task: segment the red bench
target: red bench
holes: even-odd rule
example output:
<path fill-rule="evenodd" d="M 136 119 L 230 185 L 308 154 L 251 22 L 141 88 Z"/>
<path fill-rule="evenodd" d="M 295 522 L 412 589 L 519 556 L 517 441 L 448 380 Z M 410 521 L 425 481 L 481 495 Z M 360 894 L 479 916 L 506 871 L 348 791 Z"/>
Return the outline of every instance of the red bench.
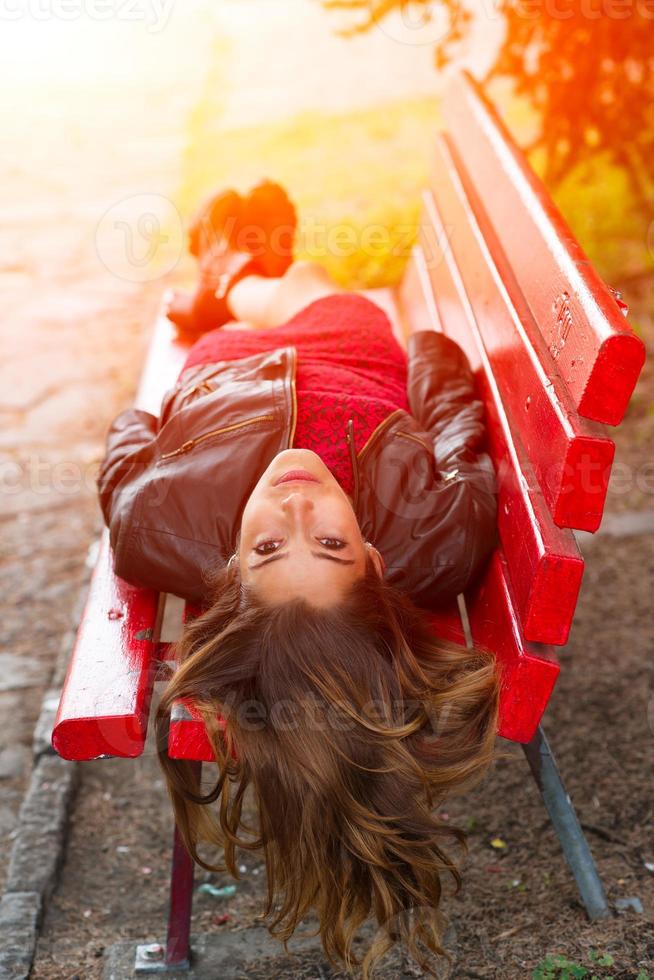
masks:
<path fill-rule="evenodd" d="M 522 744 L 591 919 L 608 913 L 607 902 L 589 850 L 539 723 L 560 670 L 550 646 L 567 642 L 584 568 L 571 528 L 595 531 L 600 523 L 614 450 L 604 425 L 621 421 L 645 357 L 644 347 L 628 326 L 616 296 L 597 276 L 537 178 L 469 77 L 456 79 L 444 102 L 447 130 L 437 137 L 432 183 L 425 191 L 420 237 L 399 290 L 377 292 L 372 298 L 393 309 L 406 331 L 428 328 L 445 332 L 460 344 L 471 361 L 487 410 L 488 444 L 498 472 L 500 545 L 477 586 L 456 605 L 434 615 L 434 629 L 462 643 L 471 640 L 495 653 L 503 673 L 499 734 Z M 159 641 L 164 596 L 131 587 L 114 576 L 105 533 L 52 734 L 53 748 L 66 759 L 85 760 L 111 756 L 136 757 L 144 750 L 151 696 L 158 668 L 168 651 Z M 168 943 L 158 962 L 137 953 L 137 971 L 158 971 L 188 963 L 193 867 L 175 831 Z M 164 317 L 157 325 L 137 400 L 138 406 L 157 414 L 163 393 L 174 383 L 185 354 Z M 171 720 L 168 754 L 201 763 L 213 759 L 204 729 L 191 704 L 177 704 Z"/>

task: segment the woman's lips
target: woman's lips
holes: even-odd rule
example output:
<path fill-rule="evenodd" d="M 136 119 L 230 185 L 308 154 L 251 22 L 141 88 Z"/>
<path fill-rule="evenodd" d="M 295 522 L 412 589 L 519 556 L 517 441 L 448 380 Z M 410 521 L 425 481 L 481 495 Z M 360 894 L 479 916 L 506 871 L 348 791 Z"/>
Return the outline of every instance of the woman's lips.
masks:
<path fill-rule="evenodd" d="M 311 482 L 316 483 L 320 482 L 317 478 L 307 471 L 302 469 L 294 469 L 288 471 L 275 481 L 273 485 L 276 486 L 287 482 L 298 481 Z"/>

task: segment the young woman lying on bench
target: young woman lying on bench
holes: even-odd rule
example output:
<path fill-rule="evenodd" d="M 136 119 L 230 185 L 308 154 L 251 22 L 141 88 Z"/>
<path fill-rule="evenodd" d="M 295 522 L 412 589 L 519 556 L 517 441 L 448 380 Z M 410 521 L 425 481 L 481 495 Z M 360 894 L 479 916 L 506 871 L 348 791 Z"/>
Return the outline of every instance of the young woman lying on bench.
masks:
<path fill-rule="evenodd" d="M 177 648 L 178 667 L 161 699 L 157 715 L 159 747 L 179 827 L 189 851 L 202 868 L 218 869 L 197 854 L 201 840 L 223 846 L 227 869 L 237 876 L 235 847 L 262 850 L 267 864 L 269 929 L 280 939 L 288 939 L 307 912 L 316 911 L 324 950 L 334 963 L 356 964 L 351 943 L 359 926 L 371 914 L 381 930 L 364 960 L 364 974 L 398 938 L 421 960 L 420 944 L 442 955 L 441 878 L 449 874 L 459 886 L 461 874 L 445 846 L 466 836 L 433 813 L 445 798 L 479 779 L 491 761 L 497 721 L 498 681 L 492 657 L 435 637 L 425 610 L 453 600 L 474 580 L 497 542 L 495 478 L 490 458 L 480 449 L 485 425 L 468 363 L 458 345 L 431 330 L 412 335 L 404 353 L 383 310 L 361 294 L 340 290 L 315 263 L 294 263 L 273 246 L 274 231 L 294 228 L 294 211 L 280 188 L 266 182 L 244 200 L 229 191 L 210 202 L 192 231 L 192 249 L 201 260 L 201 283 L 195 297 L 175 297 L 169 314 L 187 335 L 198 334 L 176 387 L 165 398 L 159 419 L 136 409 L 121 413 L 111 428 L 99 482 L 102 509 L 111 533 L 117 574 L 132 582 L 182 596 L 206 610 L 187 625 Z M 192 764 L 168 758 L 166 747 L 171 706 L 177 698 L 192 701 L 205 721 L 220 774 L 214 790 L 203 796 Z M 252 788 L 257 826 L 251 827 L 242 812 L 246 790 Z M 238 235 L 258 227 L 258 252 L 239 245 Z"/>

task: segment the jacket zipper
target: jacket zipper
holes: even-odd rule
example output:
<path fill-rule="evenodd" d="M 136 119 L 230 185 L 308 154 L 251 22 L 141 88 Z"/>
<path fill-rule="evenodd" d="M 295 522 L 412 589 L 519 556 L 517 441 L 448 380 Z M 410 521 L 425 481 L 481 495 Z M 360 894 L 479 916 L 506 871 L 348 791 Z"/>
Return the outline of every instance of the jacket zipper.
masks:
<path fill-rule="evenodd" d="M 188 452 L 196 445 L 214 436 L 236 430 L 259 422 L 270 421 L 274 421 L 274 415 L 270 414 L 258 416 L 212 430 L 186 442 L 176 449 L 161 455 L 158 459 L 162 460 L 174 457 Z"/>
<path fill-rule="evenodd" d="M 297 362 L 297 353 L 295 348 L 292 348 L 292 356 L 291 360 L 292 364 L 291 393 L 291 425 L 289 431 L 289 448 L 293 447 L 295 435 L 297 419 L 297 405 L 296 384 Z"/>
<path fill-rule="evenodd" d="M 349 449 L 354 482 L 354 508 L 357 509 L 360 491 L 360 472 L 359 468 L 364 456 L 369 450 L 371 446 L 381 435 L 400 415 L 404 414 L 403 409 L 397 409 L 384 419 L 371 434 L 360 452 L 356 454 L 354 439 L 353 419 L 349 419 L 346 432 L 346 439 Z"/>
<path fill-rule="evenodd" d="M 208 381 L 204 381 L 195 385 L 186 392 L 184 393 L 184 397 L 187 398 L 194 394 L 195 392 L 199 391 L 203 391 L 206 393 L 210 393 L 214 391 L 214 387 L 210 385 Z"/>
<path fill-rule="evenodd" d="M 381 422 L 369 437 L 365 444 L 357 456 L 359 465 L 372 446 L 372 445 L 391 424 L 400 416 L 406 414 L 403 409 L 396 409 Z"/>
<path fill-rule="evenodd" d="M 203 441 L 214 436 L 236 430 L 243 427 L 260 422 L 269 421 L 274 421 L 274 414 L 265 414 L 213 430 L 186 442 L 176 449 L 161 455 L 158 459 L 165 460 L 189 452 L 194 446 Z M 292 447 L 297 421 L 297 408 L 296 385 L 297 362 L 296 351 L 292 349 L 291 361 L 292 365 L 291 394 L 291 423 L 289 431 L 289 447 Z M 209 393 L 216 389 L 206 380 L 195 385 L 186 393 L 186 397 L 196 391 L 203 388 Z"/>
<path fill-rule="evenodd" d="M 353 476 L 354 496 L 353 506 L 355 511 L 357 510 L 359 495 L 359 476 L 357 455 L 355 450 L 353 421 L 350 417 L 347 424 L 346 435 L 346 441 L 349 449 L 352 472 Z"/>

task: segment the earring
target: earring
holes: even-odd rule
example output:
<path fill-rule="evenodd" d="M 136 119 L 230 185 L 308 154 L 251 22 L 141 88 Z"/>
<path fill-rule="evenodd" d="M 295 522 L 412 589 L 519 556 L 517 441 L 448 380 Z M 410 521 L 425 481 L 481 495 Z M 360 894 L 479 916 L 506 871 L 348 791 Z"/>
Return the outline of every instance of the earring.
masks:
<path fill-rule="evenodd" d="M 231 569 L 236 561 L 237 561 L 237 555 L 235 552 L 229 559 L 227 563 L 228 570 L 229 569 Z"/>

